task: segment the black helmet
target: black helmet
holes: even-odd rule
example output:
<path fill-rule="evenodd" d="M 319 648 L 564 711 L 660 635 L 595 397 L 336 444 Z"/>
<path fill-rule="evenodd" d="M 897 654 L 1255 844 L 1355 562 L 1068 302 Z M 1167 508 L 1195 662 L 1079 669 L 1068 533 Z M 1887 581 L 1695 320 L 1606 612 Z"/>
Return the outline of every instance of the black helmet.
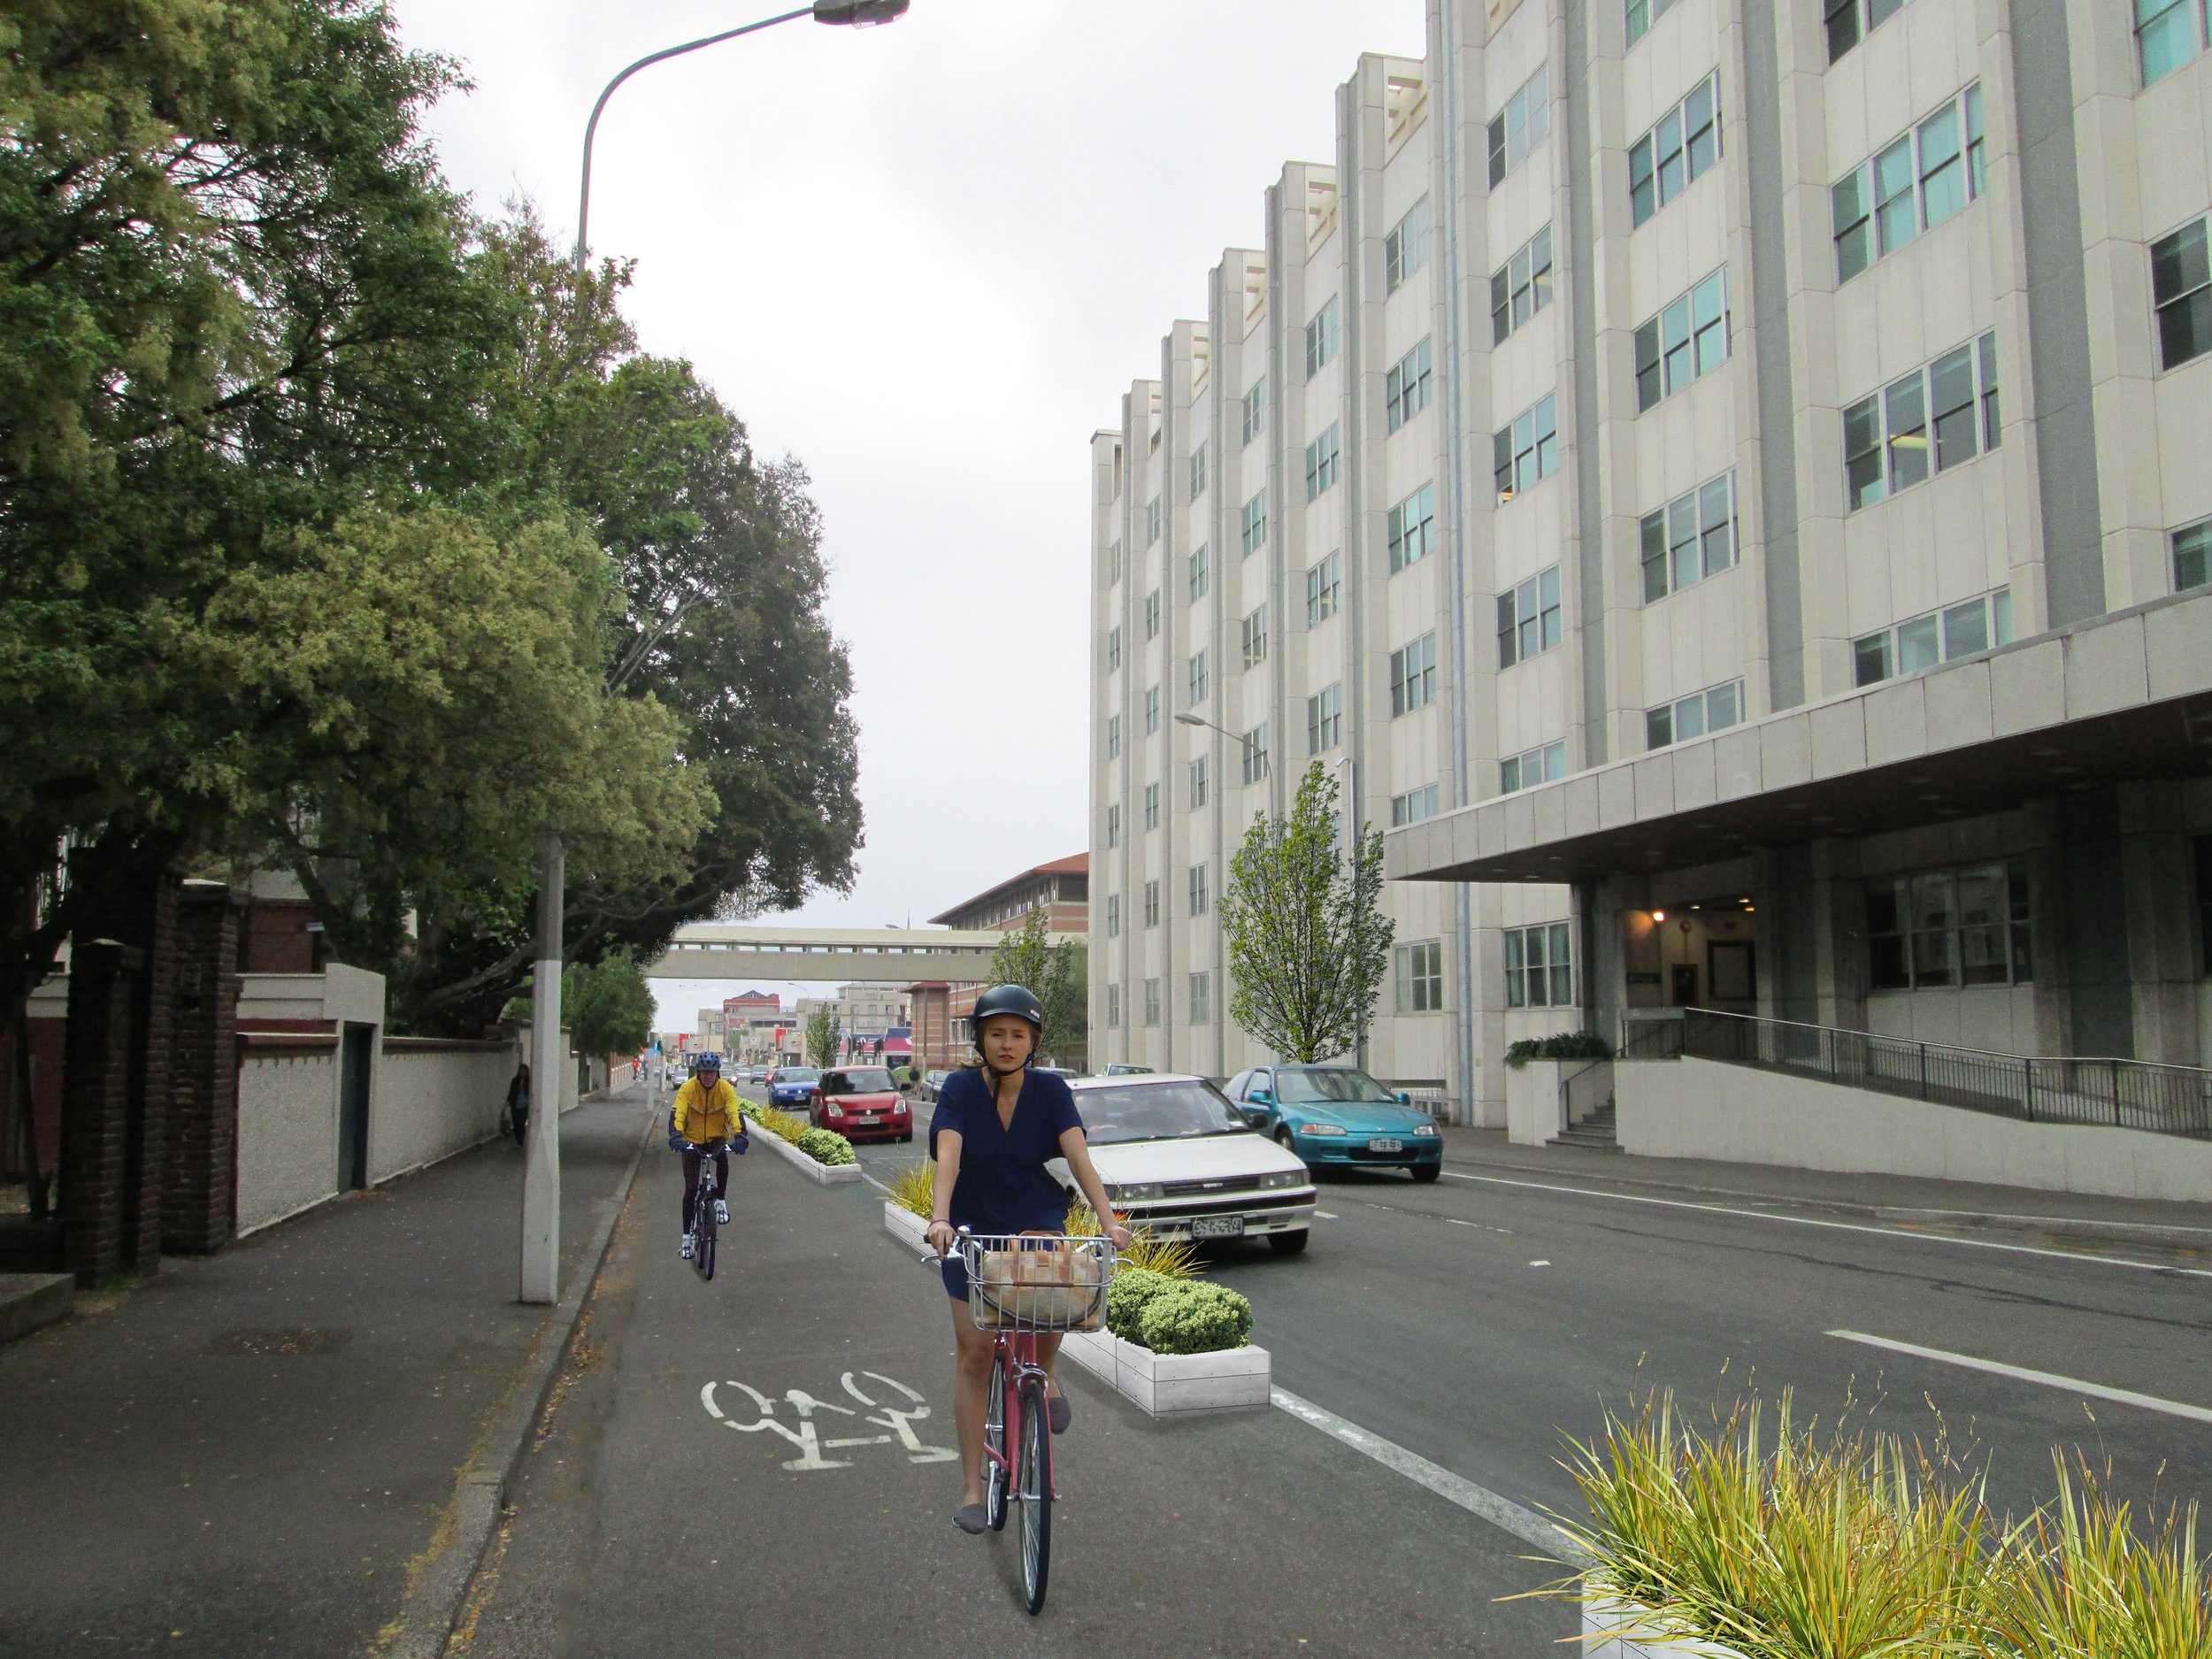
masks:
<path fill-rule="evenodd" d="M 1037 1037 L 1041 1039 L 1044 1023 L 1044 1014 L 1041 1002 L 1028 989 L 1019 985 L 1009 984 L 992 987 L 982 994 L 975 1003 L 972 1018 L 972 1026 L 976 1044 L 979 1050 L 983 1025 L 987 1019 L 995 1016 L 1010 1015 L 1022 1018 L 1032 1025 Z"/>

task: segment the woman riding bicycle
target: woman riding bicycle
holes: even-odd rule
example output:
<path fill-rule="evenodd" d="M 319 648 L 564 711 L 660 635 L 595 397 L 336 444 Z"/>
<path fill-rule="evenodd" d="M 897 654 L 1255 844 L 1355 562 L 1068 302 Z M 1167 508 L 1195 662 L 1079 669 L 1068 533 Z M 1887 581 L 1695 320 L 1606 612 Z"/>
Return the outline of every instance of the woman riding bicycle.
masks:
<path fill-rule="evenodd" d="M 745 1150 L 745 1140 L 736 1091 L 720 1077 L 720 1056 L 710 1050 L 700 1057 L 698 1072 L 678 1089 L 672 1105 L 670 1124 L 670 1146 L 681 1150 L 685 1184 L 682 1210 L 683 1234 L 679 1254 L 686 1260 L 693 1257 L 696 1240 L 695 1216 L 703 1156 L 712 1156 L 715 1182 L 715 1218 L 718 1224 L 727 1224 L 728 1149 Z"/>
<path fill-rule="evenodd" d="M 971 1317 L 966 1265 L 952 1249 L 956 1227 L 981 1235 L 1064 1234 L 1069 1200 L 1045 1164 L 1062 1156 L 1116 1248 L 1127 1247 L 1132 1235 L 1118 1223 L 1092 1162 L 1071 1092 L 1060 1077 L 1028 1070 L 1044 1025 L 1041 1004 L 1025 987 L 1007 984 L 984 992 L 972 1017 L 981 1067 L 955 1071 L 941 1090 L 929 1135 L 935 1167 L 933 1210 L 926 1240 L 946 1259 L 942 1270 L 956 1337 L 956 1418 L 962 1460 L 963 1497 L 953 1521 L 967 1533 L 985 1531 L 981 1465 L 993 1340 Z M 1050 1426 L 1056 1434 L 1066 1428 L 1071 1410 L 1052 1375 L 1060 1338 L 1048 1333 L 1038 1337 L 1039 1359 L 1048 1373 Z"/>

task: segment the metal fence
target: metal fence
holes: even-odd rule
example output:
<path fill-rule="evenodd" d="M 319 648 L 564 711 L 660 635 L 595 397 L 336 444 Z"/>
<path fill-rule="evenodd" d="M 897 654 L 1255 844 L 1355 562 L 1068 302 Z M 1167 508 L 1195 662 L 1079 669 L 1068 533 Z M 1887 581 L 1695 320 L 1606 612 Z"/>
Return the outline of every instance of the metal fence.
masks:
<path fill-rule="evenodd" d="M 2212 1071 L 2114 1058 L 2020 1056 L 1886 1037 L 1870 1033 L 1701 1010 L 1687 1010 L 1663 1019 L 1631 1020 L 1620 1054 L 1626 1059 L 1701 1058 L 1785 1072 L 1875 1091 L 2042 1123 L 2111 1125 L 2198 1138 L 2212 1138 Z"/>

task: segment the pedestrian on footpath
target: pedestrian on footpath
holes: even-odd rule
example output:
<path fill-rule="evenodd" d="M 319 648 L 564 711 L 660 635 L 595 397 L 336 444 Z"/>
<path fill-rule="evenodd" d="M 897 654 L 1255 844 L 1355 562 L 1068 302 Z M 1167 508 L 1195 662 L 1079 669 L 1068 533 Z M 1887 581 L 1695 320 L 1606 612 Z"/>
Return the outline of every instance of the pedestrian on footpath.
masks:
<path fill-rule="evenodd" d="M 515 1141 L 518 1147 L 526 1145 L 527 1125 L 531 1106 L 529 1064 L 520 1063 L 507 1089 L 506 1108 Z"/>
<path fill-rule="evenodd" d="M 731 1218 L 725 1196 L 728 1189 L 728 1150 L 742 1155 L 749 1148 L 734 1088 L 720 1077 L 720 1056 L 710 1050 L 700 1057 L 697 1072 L 677 1090 L 672 1110 L 669 1146 L 681 1151 L 685 1182 L 681 1217 L 683 1233 L 680 1253 L 685 1260 L 693 1257 L 696 1246 L 695 1218 L 703 1158 L 712 1156 L 716 1184 L 715 1221 L 726 1225 Z"/>

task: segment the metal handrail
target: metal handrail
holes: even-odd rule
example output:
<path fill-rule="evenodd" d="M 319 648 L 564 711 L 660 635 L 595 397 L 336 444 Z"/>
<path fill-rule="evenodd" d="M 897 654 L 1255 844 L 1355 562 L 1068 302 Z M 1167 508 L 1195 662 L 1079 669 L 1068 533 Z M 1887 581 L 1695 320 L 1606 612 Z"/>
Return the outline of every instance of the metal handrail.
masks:
<path fill-rule="evenodd" d="M 2212 1140 L 2212 1070 L 2113 1057 L 2021 1056 L 1716 1010 L 1687 1010 L 1639 1022 L 1632 1011 L 1625 1016 L 1621 1058 L 1632 1059 L 1694 1057 L 1818 1078 L 1839 1084 L 2044 1123 L 2109 1125 Z"/>

